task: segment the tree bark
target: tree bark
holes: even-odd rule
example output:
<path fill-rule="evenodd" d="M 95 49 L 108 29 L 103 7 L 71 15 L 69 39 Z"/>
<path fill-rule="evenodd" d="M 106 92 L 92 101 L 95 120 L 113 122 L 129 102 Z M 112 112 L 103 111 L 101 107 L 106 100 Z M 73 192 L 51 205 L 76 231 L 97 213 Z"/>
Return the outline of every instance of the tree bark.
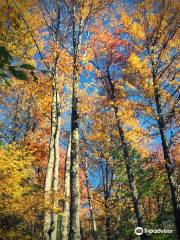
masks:
<path fill-rule="evenodd" d="M 162 109 L 160 98 L 159 88 L 158 83 L 154 75 L 153 77 L 154 97 L 156 105 L 157 115 L 157 121 L 159 129 L 161 140 L 163 151 L 164 158 L 165 162 L 165 166 L 168 178 L 169 185 L 171 194 L 171 198 L 173 207 L 174 215 L 176 230 L 178 237 L 179 240 L 180 238 L 180 210 L 178 207 L 176 192 L 176 188 L 175 183 L 173 177 L 174 165 L 170 157 L 170 152 L 165 133 L 165 123 L 163 114 Z"/>
<path fill-rule="evenodd" d="M 80 36 L 77 37 L 76 26 L 77 25 L 76 20 L 75 4 L 76 4 L 75 0 L 73 0 L 72 16 L 73 26 L 72 33 L 73 31 L 73 52 L 74 50 L 73 57 L 73 79 L 72 100 L 72 104 L 71 127 L 71 156 L 70 179 L 71 200 L 70 209 L 70 223 L 69 240 L 79 240 L 80 238 L 80 202 L 79 179 L 79 123 L 78 106 L 79 74 L 78 59 L 79 43 L 80 39 L 79 38 Z"/>
<path fill-rule="evenodd" d="M 129 157 L 128 148 L 127 144 L 125 140 L 124 132 L 123 128 L 122 128 L 118 118 L 118 109 L 115 105 L 114 107 L 115 115 L 117 121 L 117 125 L 120 137 L 121 147 L 122 145 L 123 154 L 125 162 L 126 168 L 129 184 L 130 191 L 134 207 L 134 209 L 137 221 L 139 227 L 144 228 L 143 218 L 140 209 L 139 204 L 139 200 L 137 191 L 134 178 L 132 169 L 131 165 L 131 161 Z M 142 234 L 141 237 L 142 240 L 144 240 L 148 239 L 146 235 L 147 234 Z"/>
<path fill-rule="evenodd" d="M 79 79 L 78 70 L 75 62 L 74 71 L 73 87 L 72 106 L 72 119 L 71 132 L 72 136 L 71 145 L 71 158 L 70 179 L 71 198 L 70 213 L 70 230 L 69 239 L 72 240 L 79 240 L 80 238 L 80 217 L 79 213 L 80 209 L 80 202 L 79 181 L 79 127 L 78 122 L 79 118 L 78 113 L 78 85 Z"/>
<path fill-rule="evenodd" d="M 97 240 L 98 239 L 97 232 L 97 228 L 95 219 L 94 215 L 92 202 L 92 198 L 90 190 L 89 181 L 87 167 L 87 159 L 85 162 L 85 172 L 86 184 L 88 197 L 89 209 L 91 218 L 92 232 L 93 239 Z"/>
<path fill-rule="evenodd" d="M 135 214 L 137 221 L 138 226 L 142 228 L 144 228 L 144 224 L 142 215 L 140 209 L 139 204 L 139 200 L 137 191 L 133 174 L 133 172 L 131 164 L 131 160 L 129 156 L 128 146 L 126 140 L 125 141 L 124 131 L 122 125 L 118 116 L 118 108 L 116 105 L 116 94 L 114 86 L 109 72 L 109 67 L 107 70 L 107 77 L 109 82 L 110 88 L 110 95 L 114 103 L 113 107 L 117 124 L 118 132 L 119 132 L 120 140 L 122 148 L 124 158 L 125 162 L 129 185 L 131 196 L 133 203 Z M 140 237 L 141 237 L 141 240 L 146 240 L 148 239 L 147 235 L 143 233 Z"/>
<path fill-rule="evenodd" d="M 49 149 L 49 153 L 48 164 L 46 173 L 44 191 L 45 189 L 44 197 L 45 205 L 49 205 L 45 208 L 43 228 L 43 240 L 55 240 L 56 238 L 57 226 L 57 222 L 58 218 L 57 213 L 53 209 L 58 207 L 57 205 L 58 203 L 56 198 L 58 186 L 58 179 L 59 157 L 59 142 L 60 120 L 60 106 L 58 88 L 58 77 L 56 73 L 56 67 L 58 59 L 58 55 L 54 66 L 54 73 L 52 79 L 52 91 L 53 91 L 51 111 L 51 135 Z"/>
<path fill-rule="evenodd" d="M 105 173 L 105 191 L 104 195 L 105 199 L 105 218 L 106 234 L 106 239 L 109 240 L 111 239 L 111 225 L 109 209 L 108 202 L 110 196 L 109 181 L 109 164 L 108 160 L 106 160 Z"/>
<path fill-rule="evenodd" d="M 69 221 L 70 199 L 70 167 L 71 149 L 71 134 L 69 135 L 68 146 L 66 156 L 65 164 L 65 168 L 64 189 L 64 196 L 65 200 L 64 201 L 64 205 L 62 221 L 62 231 L 61 229 L 62 235 L 62 239 L 64 240 L 68 240 L 69 235 L 68 232 L 69 225 Z"/>
<path fill-rule="evenodd" d="M 51 113 L 51 136 L 49 150 L 49 156 L 47 169 L 46 173 L 45 184 L 45 194 L 44 198 L 46 206 L 50 201 L 51 203 L 52 185 L 53 176 L 54 160 L 54 143 L 55 145 L 54 138 L 56 130 L 56 94 L 53 86 L 53 95 Z M 48 207 L 45 211 L 44 217 L 43 234 L 43 239 L 46 240 L 50 239 L 49 236 L 49 231 L 51 224 L 51 211 L 48 205 Z"/>
<path fill-rule="evenodd" d="M 58 186 L 59 164 L 59 146 L 60 128 L 60 105 L 59 107 L 60 102 L 58 90 L 58 86 L 57 86 L 56 87 L 56 130 L 54 140 L 54 164 L 53 183 L 53 201 L 52 220 L 52 224 L 54 224 L 54 229 L 52 232 L 51 236 L 51 240 L 56 240 L 57 235 L 58 219 L 58 212 L 57 214 L 58 206 L 58 201 L 57 196 L 58 190 Z M 56 81 L 56 86 L 57 84 L 57 82 Z"/>

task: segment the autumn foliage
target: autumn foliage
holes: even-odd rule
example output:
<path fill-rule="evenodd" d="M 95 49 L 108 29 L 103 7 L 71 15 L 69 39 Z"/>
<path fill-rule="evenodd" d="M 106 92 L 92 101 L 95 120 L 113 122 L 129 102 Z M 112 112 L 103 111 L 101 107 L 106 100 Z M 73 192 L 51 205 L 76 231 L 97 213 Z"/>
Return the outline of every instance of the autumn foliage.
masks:
<path fill-rule="evenodd" d="M 41 240 L 108 240 L 112 239 L 123 240 L 163 240 L 180 239 L 180 212 L 179 185 L 180 181 L 179 120 L 179 26 L 179 2 L 175 0 L 116 1 L 106 0 L 73 0 L 31 1 L 13 0 L 0 0 L 0 168 L 0 240 Z M 172 229 L 172 234 L 157 234 L 143 233 L 140 237 L 134 233 L 137 226 L 148 229 Z"/>

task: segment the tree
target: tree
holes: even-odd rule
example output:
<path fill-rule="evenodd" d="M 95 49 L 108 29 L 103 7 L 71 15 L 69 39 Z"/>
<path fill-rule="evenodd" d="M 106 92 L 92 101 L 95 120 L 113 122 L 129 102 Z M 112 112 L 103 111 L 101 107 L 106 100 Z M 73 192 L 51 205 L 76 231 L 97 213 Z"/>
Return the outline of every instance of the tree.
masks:
<path fill-rule="evenodd" d="M 178 24 L 179 20 L 178 15 L 178 6 L 176 2 L 162 1 L 155 3 L 155 1 L 145 1 L 136 5 L 137 8 L 132 17 L 130 17 L 130 24 L 134 24 L 134 29 L 138 29 L 139 35 L 135 36 L 135 31 L 130 30 L 123 16 L 122 21 L 127 28 L 127 32 L 132 36 L 136 55 L 134 60 L 142 66 L 143 65 L 141 59 L 144 59 L 146 75 L 143 81 L 148 81 L 150 88 L 150 97 L 146 93 L 145 97 L 151 98 L 151 102 L 154 98 L 155 109 L 154 110 L 161 140 L 165 162 L 165 166 L 169 181 L 169 185 L 171 193 L 172 203 L 176 227 L 178 236 L 179 236 L 179 211 L 177 201 L 177 189 L 174 177 L 174 163 L 170 156 L 170 145 L 168 144 L 167 131 L 171 122 L 173 122 L 172 118 L 176 115 L 178 94 L 177 80 L 179 72 L 178 68 L 179 48 L 177 44 L 178 28 Z M 142 71 L 136 73 L 143 76 Z M 138 69 L 138 65 L 135 65 L 137 70 Z M 135 84 L 138 88 L 140 87 Z"/>
<path fill-rule="evenodd" d="M 0 234 L 2 239 L 42 239 L 46 240 L 69 239 L 75 240 L 84 239 L 114 239 L 125 240 L 155 238 L 163 240 L 169 240 L 177 237 L 175 229 L 174 218 L 178 229 L 178 186 L 179 182 L 178 139 L 179 124 L 178 119 L 178 82 L 179 78 L 178 9 L 177 1 L 159 1 L 149 0 L 136 2 L 130 1 L 125 4 L 120 1 L 84 0 L 34 0 L 26 2 L 19 0 L 2 0 L 0 4 L 1 15 L 0 20 L 0 109 L 1 113 L 0 122 L 0 176 Z M 167 229 L 174 231 L 170 234 L 142 234 L 140 238 L 135 232 L 136 225 L 148 229 Z M 131 7 L 126 9 L 127 3 Z"/>
<path fill-rule="evenodd" d="M 79 216 L 80 206 L 79 183 L 79 125 L 78 102 L 78 97 L 79 99 L 78 89 L 80 69 L 79 64 L 80 50 L 82 42 L 82 36 L 85 31 L 85 28 L 89 20 L 109 3 L 109 1 L 100 2 L 102 1 L 93 2 L 89 3 L 89 1 L 79 2 L 73 1 L 72 3 L 68 3 L 68 9 L 69 7 L 72 19 L 72 31 L 73 53 L 73 76 L 72 99 L 72 106 L 71 129 L 71 138 L 72 136 L 71 145 L 71 163 L 70 178 L 71 194 L 70 217 L 70 233 L 69 238 L 73 240 L 74 239 L 80 239 L 80 225 Z"/>
<path fill-rule="evenodd" d="M 118 81 L 118 77 L 121 77 L 115 74 L 114 69 L 119 70 L 117 64 L 126 60 L 127 54 L 126 55 L 118 51 L 118 46 L 126 49 L 127 43 L 119 38 L 111 38 L 109 34 L 105 32 L 101 41 L 97 42 L 97 47 L 99 43 L 98 52 L 98 54 L 95 50 L 95 57 L 94 64 L 97 69 L 98 75 L 98 79 L 102 81 L 102 85 L 106 92 L 108 100 L 111 101 L 111 107 L 113 108 L 116 121 L 117 128 L 118 130 L 123 153 L 126 166 L 129 183 L 129 187 L 130 189 L 136 217 L 138 225 L 143 228 L 144 224 L 143 222 L 143 218 L 141 214 L 139 203 L 139 197 L 137 191 L 133 173 L 131 160 L 129 155 L 128 144 L 132 144 L 127 142 L 125 134 L 125 127 L 127 123 L 123 120 L 123 116 L 120 112 L 123 107 L 123 103 L 120 102 L 125 101 L 124 95 L 125 96 L 124 86 L 120 89 L 117 83 Z M 142 234 L 141 237 L 143 239 L 147 239 L 146 234 Z M 103 51 L 99 51 L 100 49 L 101 46 L 102 50 Z M 131 110 L 127 108 L 126 111 Z M 116 88 L 117 85 L 117 90 Z M 129 124 L 130 126 L 130 121 Z"/>
<path fill-rule="evenodd" d="M 32 231 L 29 232 L 30 226 L 38 223 L 38 219 L 36 217 L 36 211 L 40 211 L 41 206 L 40 202 L 41 194 L 37 194 L 37 190 L 39 187 L 37 183 L 37 176 L 34 171 L 33 166 L 35 159 L 33 151 L 26 145 L 19 143 L 13 143 L 8 145 L 8 147 L 1 147 L 0 152 L 1 160 L 1 166 L 0 170 L 1 174 L 1 195 L 0 199 L 1 203 L 1 237 L 7 239 L 13 239 L 17 237 L 17 236 L 22 239 L 27 239 L 31 235 Z M 38 233 L 34 232 L 34 236 L 39 237 Z M 24 229 L 24 232 L 21 230 Z"/>

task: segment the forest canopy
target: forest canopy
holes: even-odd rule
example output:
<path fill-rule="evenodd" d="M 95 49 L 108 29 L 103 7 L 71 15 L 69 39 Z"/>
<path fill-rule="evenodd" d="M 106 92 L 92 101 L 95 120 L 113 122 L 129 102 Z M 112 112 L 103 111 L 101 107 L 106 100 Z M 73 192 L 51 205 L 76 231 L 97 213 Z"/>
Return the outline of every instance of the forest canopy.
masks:
<path fill-rule="evenodd" d="M 0 240 L 139 240 L 180 240 L 180 200 L 179 196 L 180 172 L 179 111 L 180 35 L 179 29 L 180 19 L 180 4 L 178 0 L 51 0 L 0 0 L 0 175 Z"/>

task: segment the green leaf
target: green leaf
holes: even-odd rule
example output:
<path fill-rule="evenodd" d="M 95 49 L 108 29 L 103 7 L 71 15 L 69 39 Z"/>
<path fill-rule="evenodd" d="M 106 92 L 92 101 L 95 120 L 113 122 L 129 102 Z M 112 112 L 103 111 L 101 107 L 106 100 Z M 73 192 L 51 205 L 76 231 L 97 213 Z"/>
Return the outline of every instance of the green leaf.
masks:
<path fill-rule="evenodd" d="M 10 66 L 9 69 L 12 75 L 18 79 L 23 80 L 27 80 L 27 76 L 25 72 L 20 70 L 16 70 L 15 67 Z"/>
<path fill-rule="evenodd" d="M 8 77 L 8 75 L 3 72 L 2 73 L 1 71 L 0 76 L 2 79 L 7 79 Z"/>
<path fill-rule="evenodd" d="M 21 68 L 29 70 L 35 70 L 36 69 L 33 65 L 29 64 L 24 64 L 20 65 Z"/>
<path fill-rule="evenodd" d="M 9 64 L 12 59 L 13 59 L 11 55 L 7 49 L 5 48 L 7 47 L 1 46 L 0 47 L 0 67 L 3 67 L 4 64 Z"/>
<path fill-rule="evenodd" d="M 1 140 L 0 142 L 0 148 L 3 148 L 4 146 L 4 144 Z"/>

